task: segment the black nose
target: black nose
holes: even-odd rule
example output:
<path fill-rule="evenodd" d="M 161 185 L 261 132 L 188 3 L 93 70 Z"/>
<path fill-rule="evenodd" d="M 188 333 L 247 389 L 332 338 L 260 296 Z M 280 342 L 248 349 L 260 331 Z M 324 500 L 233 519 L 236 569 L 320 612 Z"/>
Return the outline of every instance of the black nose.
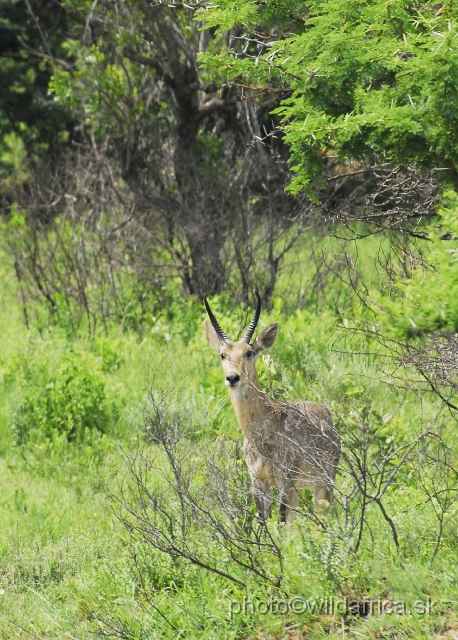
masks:
<path fill-rule="evenodd" d="M 240 380 L 240 376 L 238 374 L 234 373 L 231 373 L 226 376 L 226 379 L 231 386 L 234 386 Z"/>

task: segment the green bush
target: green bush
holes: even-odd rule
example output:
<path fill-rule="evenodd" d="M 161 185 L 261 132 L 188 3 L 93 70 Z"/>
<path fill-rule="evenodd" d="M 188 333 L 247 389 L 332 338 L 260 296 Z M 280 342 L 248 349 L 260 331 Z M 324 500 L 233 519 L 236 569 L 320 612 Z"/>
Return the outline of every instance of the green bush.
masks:
<path fill-rule="evenodd" d="M 58 362 L 44 361 L 38 357 L 24 368 L 16 405 L 12 417 L 12 425 L 16 443 L 21 445 L 32 439 L 38 439 L 43 436 L 50 438 L 57 434 L 65 434 L 69 441 L 84 441 L 89 430 L 105 433 L 116 418 L 116 403 L 108 396 L 103 359 L 84 351 L 65 351 Z"/>

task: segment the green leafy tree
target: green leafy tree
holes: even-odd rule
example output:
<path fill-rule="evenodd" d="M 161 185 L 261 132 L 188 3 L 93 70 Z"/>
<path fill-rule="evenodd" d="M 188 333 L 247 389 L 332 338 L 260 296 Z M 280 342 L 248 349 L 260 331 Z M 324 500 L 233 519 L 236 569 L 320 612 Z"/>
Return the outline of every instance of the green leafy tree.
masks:
<path fill-rule="evenodd" d="M 315 1 L 303 9 L 294 1 L 253 3 L 243 0 L 235 7 L 232 0 L 224 0 L 217 6 L 199 10 L 199 18 L 205 17 L 207 25 L 221 29 L 238 29 L 246 43 L 243 48 L 236 43 L 230 52 L 221 52 L 218 57 L 203 56 L 204 63 L 217 68 L 224 64 L 231 78 L 244 77 L 246 81 L 275 91 L 287 84 L 291 92 L 275 112 L 281 116 L 286 140 L 290 144 L 292 168 L 295 174 L 290 187 L 294 193 L 304 189 L 311 194 L 323 186 L 323 169 L 330 158 L 339 161 L 354 159 L 360 161 L 375 153 L 394 163 L 412 163 L 420 168 L 440 167 L 445 178 L 458 185 L 458 133 L 456 108 L 458 97 L 458 8 L 455 2 L 436 3 L 413 0 L 390 2 L 383 0 L 337 0 Z M 261 39 L 259 32 L 260 24 L 264 34 Z"/>
<path fill-rule="evenodd" d="M 255 287 L 261 289 L 265 303 L 271 300 L 281 263 L 302 230 L 293 224 L 310 210 L 285 191 L 288 175 L 286 146 L 275 134 L 277 126 L 269 111 L 279 102 L 227 85 L 225 69 L 210 70 L 197 59 L 201 52 L 215 54 L 226 47 L 228 34 L 217 34 L 194 21 L 195 9 L 191 5 L 155 3 L 145 5 L 129 0 L 113 3 L 59 0 L 55 11 L 42 16 L 43 7 L 30 0 L 4 0 L 14 14 L 7 25 L 18 58 L 26 62 L 14 71 L 22 84 L 26 83 L 32 59 L 42 74 L 43 95 L 32 87 L 33 105 L 42 107 L 47 123 L 46 132 L 58 139 L 68 138 L 72 144 L 62 147 L 49 164 L 46 137 L 32 134 L 32 126 L 21 121 L 22 137 L 13 132 L 8 135 L 5 156 L 13 180 L 4 185 L 7 211 L 21 211 L 34 243 L 34 251 L 14 255 L 18 277 L 54 314 L 58 295 L 73 288 L 71 278 L 52 277 L 39 256 L 51 233 L 59 237 L 65 255 L 88 255 L 76 238 L 82 234 L 64 234 L 58 224 L 77 209 L 79 220 L 90 218 L 89 229 L 116 229 L 116 240 L 112 232 L 100 233 L 100 249 L 92 252 L 105 260 L 114 243 L 123 257 L 119 269 L 137 267 L 143 289 L 165 290 L 164 281 L 182 282 L 184 291 L 201 297 L 222 291 L 231 278 L 246 301 Z M 91 273 L 78 280 L 78 303 L 83 309 Z M 64 118 L 64 128 L 51 118 L 58 113 Z M 113 285 L 111 295 L 116 307 L 119 293 Z M 42 285 L 44 269 L 48 275 L 46 291 Z M 30 118 L 34 127 L 40 124 L 36 114 Z M 43 163 L 25 164 L 32 156 Z M 88 190 L 88 177 L 95 187 Z M 24 15 L 27 31 L 22 33 Z M 30 138 L 29 151 L 25 134 Z"/>
<path fill-rule="evenodd" d="M 256 248 L 244 249 L 259 228 L 257 221 L 268 220 L 267 233 L 256 238 L 257 245 L 263 247 L 288 229 L 297 212 L 297 203 L 283 191 L 288 180 L 284 162 L 278 162 L 285 147 L 272 137 L 270 145 L 262 145 L 260 140 L 276 128 L 268 111 L 273 107 L 270 95 L 267 100 L 243 100 L 237 87 L 227 87 L 225 70 L 209 69 L 197 60 L 200 53 L 215 55 L 226 46 L 227 35 L 199 29 L 205 25 L 194 22 L 195 9 L 188 5 L 142 4 L 126 0 L 115 5 L 100 3 L 93 6 L 82 0 L 65 0 L 64 5 L 75 21 L 64 47 L 74 63 L 72 67 L 56 64 L 50 89 L 56 102 L 72 113 L 96 146 L 120 165 L 122 176 L 135 198 L 136 213 L 148 217 L 147 225 L 175 265 L 188 292 L 201 296 L 221 291 L 227 277 L 222 252 L 229 239 L 234 243 L 234 261 L 240 270 L 245 299 L 251 287 L 247 274 L 255 262 Z M 266 300 L 272 293 L 279 264 L 285 252 L 283 247 L 267 251 L 269 266 L 261 271 L 271 273 L 271 282 L 265 282 Z"/>

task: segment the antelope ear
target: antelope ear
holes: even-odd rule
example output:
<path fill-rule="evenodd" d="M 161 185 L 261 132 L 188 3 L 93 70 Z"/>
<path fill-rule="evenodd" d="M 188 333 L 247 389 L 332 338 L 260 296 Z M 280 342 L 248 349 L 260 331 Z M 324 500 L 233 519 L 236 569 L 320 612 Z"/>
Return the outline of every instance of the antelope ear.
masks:
<path fill-rule="evenodd" d="M 255 356 L 272 346 L 277 338 L 279 327 L 278 323 L 273 323 L 264 329 L 257 337 L 252 346 Z"/>
<path fill-rule="evenodd" d="M 219 352 L 221 347 L 221 341 L 217 335 L 215 330 L 209 321 L 205 319 L 204 324 L 205 335 L 209 343 L 215 350 Z"/>

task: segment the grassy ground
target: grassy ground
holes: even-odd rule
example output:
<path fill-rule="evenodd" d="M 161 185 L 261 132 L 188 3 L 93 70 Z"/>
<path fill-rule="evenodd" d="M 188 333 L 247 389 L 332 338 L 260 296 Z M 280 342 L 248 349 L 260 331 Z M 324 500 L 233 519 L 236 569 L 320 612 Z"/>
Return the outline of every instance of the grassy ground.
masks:
<path fill-rule="evenodd" d="M 0 398 L 0 638 L 70 638 L 117 637 L 130 638 L 368 638 L 452 638 L 457 634 L 458 534 L 456 505 L 446 513 L 442 541 L 433 560 L 438 524 L 432 504 L 425 499 L 421 489 L 422 467 L 413 467 L 387 490 L 385 505 L 396 524 L 401 547 L 397 551 L 388 524 L 374 504 L 367 511 L 365 533 L 358 553 L 353 553 L 355 542 L 330 521 L 324 531 L 303 517 L 287 528 L 277 525 L 273 516 L 271 526 L 284 555 L 282 587 L 277 590 L 236 567 L 244 588 L 175 557 L 155 551 L 132 538 L 113 513 L 110 495 L 116 495 L 127 466 L 118 445 L 126 449 L 143 431 L 145 396 L 150 388 L 177 386 L 180 405 L 197 418 L 190 443 L 197 455 L 223 436 L 238 439 L 238 430 L 223 382 L 218 359 L 203 339 L 201 310 L 194 306 L 181 323 L 162 317 L 141 336 L 114 328 L 108 336 L 69 338 L 57 328 L 25 330 L 11 270 L 3 259 L 0 310 L 1 375 L 3 381 Z M 438 400 L 384 383 L 375 359 L 362 354 L 349 354 L 337 328 L 342 319 L 335 311 L 342 296 L 338 282 L 330 283 L 326 305 L 312 297 L 304 310 L 296 311 L 290 292 L 308 288 L 314 274 L 296 273 L 279 285 L 276 308 L 262 317 L 261 326 L 278 319 L 282 330 L 278 344 L 259 366 L 262 384 L 278 396 L 322 401 L 349 421 L 363 419 L 389 438 L 412 436 L 441 417 Z M 72 416 L 68 397 L 58 389 L 70 363 L 81 377 L 93 375 L 83 389 L 99 384 L 107 404 L 104 429 L 85 431 L 71 443 L 60 427 L 64 416 Z M 28 441 L 18 442 L 17 421 L 42 418 L 24 401 L 33 391 L 31 404 L 50 398 L 56 426 L 45 438 L 32 429 Z M 222 325 L 231 336 L 238 330 L 242 316 L 213 301 Z M 341 610 L 351 599 L 373 600 L 373 613 Z M 454 426 L 446 416 L 440 419 L 452 443 Z M 76 405 L 75 413 L 91 416 L 91 408 Z M 295 258 L 307 265 L 307 247 Z M 366 251 L 375 251 L 369 238 Z M 342 474 L 337 481 L 344 485 L 347 480 Z"/>

